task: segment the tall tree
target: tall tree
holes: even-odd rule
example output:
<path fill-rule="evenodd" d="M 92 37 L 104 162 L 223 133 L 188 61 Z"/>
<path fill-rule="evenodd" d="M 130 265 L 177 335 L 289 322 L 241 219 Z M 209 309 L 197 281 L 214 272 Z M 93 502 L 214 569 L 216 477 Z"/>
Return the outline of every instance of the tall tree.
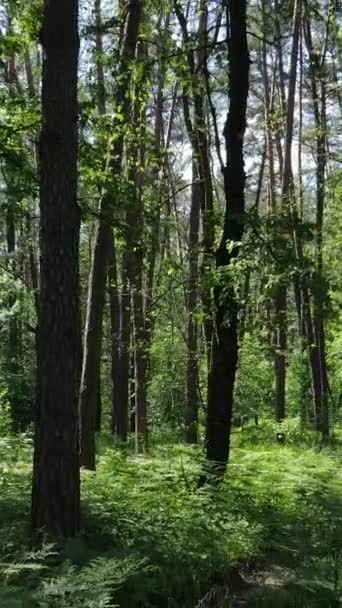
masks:
<path fill-rule="evenodd" d="M 189 260 L 189 274 L 187 304 L 188 311 L 188 334 L 187 339 L 188 349 L 187 372 L 187 403 L 185 415 L 186 432 L 185 437 L 187 442 L 196 443 L 199 400 L 198 387 L 197 345 L 198 321 L 196 317 L 197 302 L 199 293 L 198 278 L 200 219 L 202 215 L 203 251 L 202 276 L 203 282 L 201 293 L 204 311 L 204 331 L 206 344 L 208 367 L 210 368 L 212 335 L 213 331 L 211 294 L 207 286 L 207 276 L 212 266 L 215 236 L 213 194 L 213 186 L 210 162 L 210 153 L 205 102 L 207 80 L 208 10 L 206 0 L 201 0 L 198 9 L 198 48 L 196 53 L 192 47 L 187 24 L 187 15 L 182 12 L 180 3 L 176 0 L 174 4 L 176 13 L 182 32 L 183 43 L 186 53 L 187 72 L 183 77 L 183 100 L 184 118 L 192 150 L 193 178 L 190 219 Z M 201 212 L 198 217 L 198 204 Z"/>
<path fill-rule="evenodd" d="M 220 478 L 224 473 L 229 458 L 230 436 L 233 408 L 233 396 L 239 349 L 238 338 L 238 305 L 232 277 L 228 277 L 232 262 L 237 257 L 244 230 L 245 216 L 245 204 L 244 191 L 245 181 L 243 143 L 246 126 L 246 116 L 249 85 L 249 67 L 250 63 L 246 27 L 246 0 L 231 0 L 227 5 L 227 41 L 229 57 L 229 109 L 224 129 L 226 152 L 226 163 L 223 170 L 225 201 L 225 212 L 222 237 L 216 253 L 216 263 L 218 282 L 214 289 L 215 309 L 215 329 L 213 338 L 211 366 L 208 379 L 208 404 L 206 438 L 206 455 L 208 463 L 215 466 L 216 473 Z"/>
<path fill-rule="evenodd" d="M 281 422 L 285 416 L 286 361 L 285 353 L 287 340 L 286 337 L 286 320 L 287 290 L 283 278 L 282 282 L 277 286 L 274 298 L 274 320 L 275 328 L 273 342 L 274 358 L 275 380 L 275 417 L 277 422 Z M 265 124 L 269 174 L 268 195 L 268 209 L 271 214 L 277 214 L 276 203 L 276 193 L 275 170 L 272 125 L 272 113 L 274 101 L 274 82 L 271 90 L 268 73 L 267 54 L 267 48 L 265 38 L 263 38 L 262 45 L 263 82 L 264 86 Z M 269 23 L 265 0 L 262 0 L 262 17 L 264 36 L 266 35 Z M 283 158 L 281 147 L 280 137 L 278 135 L 278 147 L 281 159 L 280 166 L 283 165 Z M 277 15 L 276 19 L 278 23 L 279 18 Z"/>
<path fill-rule="evenodd" d="M 95 239 L 91 272 L 89 282 L 87 313 L 84 343 L 84 350 L 79 404 L 81 429 L 81 464 L 86 468 L 95 469 L 95 444 L 96 410 L 98 394 L 98 383 L 101 354 L 102 328 L 106 276 L 112 235 L 113 205 L 112 194 L 106 190 L 102 197 L 100 205 L 100 219 Z M 116 108 L 113 126 L 113 135 L 109 157 L 109 169 L 115 181 L 120 176 L 124 142 L 124 132 L 121 121 L 123 115 L 125 125 L 129 120 L 130 102 L 129 87 L 131 78 L 132 66 L 135 56 L 141 13 L 142 4 L 140 0 L 130 0 L 127 6 L 125 26 L 118 70 L 116 76 L 115 104 Z"/>
<path fill-rule="evenodd" d="M 37 384 L 34 462 L 32 498 L 32 527 L 37 532 L 45 531 L 64 537 L 72 537 L 78 533 L 80 524 L 80 493 L 77 401 L 79 372 L 79 239 L 80 215 L 77 200 L 77 166 L 78 148 L 77 125 L 77 78 L 79 45 L 78 30 L 78 0 L 45 0 L 42 25 L 43 63 L 42 99 L 43 119 L 40 143 L 40 201 L 41 227 L 40 238 L 40 291 L 39 310 Z"/>
<path fill-rule="evenodd" d="M 198 416 L 199 402 L 198 379 L 198 322 L 197 318 L 198 310 L 199 246 L 199 235 L 201 202 L 198 173 L 196 160 L 193 158 L 192 167 L 192 181 L 191 204 L 189 227 L 189 269 L 187 303 L 187 312 L 188 316 L 187 325 L 187 345 L 188 349 L 187 364 L 187 400 L 185 412 L 185 438 L 188 443 L 197 443 L 198 439 Z"/>
<path fill-rule="evenodd" d="M 133 140 L 127 147 L 127 154 L 128 176 L 130 188 L 126 220 L 127 224 L 126 238 L 125 267 L 131 292 L 134 368 L 134 399 L 136 451 L 142 451 L 147 445 L 148 431 L 147 422 L 146 378 L 147 370 L 147 360 L 146 351 L 147 347 L 145 327 L 145 312 L 143 288 L 143 270 L 144 254 L 143 250 L 144 224 L 144 204 L 143 193 L 145 162 L 145 145 L 146 128 L 145 124 L 146 116 L 144 94 L 146 75 L 146 51 L 141 43 L 139 50 L 138 58 L 141 69 L 141 76 L 135 84 L 133 111 L 131 115 Z"/>
<path fill-rule="evenodd" d="M 319 405 L 316 409 L 318 414 L 316 422 L 318 430 L 322 432 L 323 436 L 329 436 L 329 431 L 328 391 L 329 387 L 326 357 L 325 334 L 325 309 L 326 301 L 323 268 L 323 226 L 325 202 L 325 176 L 327 160 L 327 133 L 325 69 L 326 57 L 326 50 L 329 34 L 329 22 L 330 16 L 328 16 L 325 35 L 320 54 L 313 46 L 311 27 L 311 19 L 308 5 L 305 1 L 305 9 L 304 30 L 306 43 L 309 56 L 309 65 L 310 85 L 316 134 L 316 235 L 315 284 L 313 288 L 313 312 L 314 342 L 312 346 L 317 352 L 316 362 L 317 368 L 317 375 L 320 381 L 319 394 Z M 329 15 L 330 2 L 327 9 Z"/>

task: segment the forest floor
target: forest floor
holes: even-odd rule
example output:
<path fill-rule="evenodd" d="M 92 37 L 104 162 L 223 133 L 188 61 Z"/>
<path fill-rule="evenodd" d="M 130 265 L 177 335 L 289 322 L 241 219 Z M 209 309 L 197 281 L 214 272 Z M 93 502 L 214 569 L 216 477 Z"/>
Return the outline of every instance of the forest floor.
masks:
<path fill-rule="evenodd" d="M 0 438 L 0 608 L 107 608 L 115 605 L 124 608 L 207 608 L 270 607 L 307 608 L 339 606 L 341 601 L 342 549 L 342 449 L 338 446 L 323 449 L 309 443 L 299 444 L 295 433 L 290 433 L 287 445 L 275 445 L 270 426 L 258 429 L 251 427 L 235 433 L 231 460 L 226 478 L 221 488 L 215 490 L 197 489 L 197 480 L 201 465 L 201 451 L 168 441 L 163 437 L 152 446 L 148 455 L 138 456 L 115 449 L 108 438 L 99 438 L 99 456 L 97 474 L 82 472 L 83 530 L 81 537 L 68 543 L 62 552 L 48 542 L 38 551 L 32 551 L 29 534 L 31 443 L 26 436 Z"/>

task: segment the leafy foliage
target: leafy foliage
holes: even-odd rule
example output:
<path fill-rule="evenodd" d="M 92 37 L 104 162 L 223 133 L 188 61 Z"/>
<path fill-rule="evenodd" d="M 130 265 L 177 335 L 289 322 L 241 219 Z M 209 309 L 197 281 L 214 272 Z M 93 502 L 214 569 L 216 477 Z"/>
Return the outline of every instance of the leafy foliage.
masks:
<path fill-rule="evenodd" d="M 83 500 L 84 534 L 78 539 L 71 541 L 62 549 L 47 543 L 38 551 L 31 551 L 28 527 L 31 446 L 29 437 L 1 439 L 0 450 L 2 459 L 0 513 L 1 575 L 0 602 L 7 607 L 92 608 L 96 606 L 155 607 L 163 605 L 191 607 L 202 600 L 202 605 L 213 606 L 213 598 L 233 598 L 242 594 L 248 602 L 249 590 L 238 589 L 232 578 L 233 566 L 238 567 L 252 586 L 261 606 L 275 605 L 294 606 L 325 606 L 340 594 L 338 577 L 341 569 L 342 533 L 342 478 L 338 472 L 339 452 L 299 447 L 294 434 L 291 447 L 275 446 L 272 427 L 267 424 L 256 431 L 251 424 L 234 437 L 235 447 L 229 473 L 220 490 L 197 490 L 197 480 L 202 458 L 196 449 L 159 444 L 149 456 L 126 455 L 112 446 L 102 447 L 97 474 L 83 472 Z M 259 442 L 250 449 L 256 433 L 260 434 Z"/>

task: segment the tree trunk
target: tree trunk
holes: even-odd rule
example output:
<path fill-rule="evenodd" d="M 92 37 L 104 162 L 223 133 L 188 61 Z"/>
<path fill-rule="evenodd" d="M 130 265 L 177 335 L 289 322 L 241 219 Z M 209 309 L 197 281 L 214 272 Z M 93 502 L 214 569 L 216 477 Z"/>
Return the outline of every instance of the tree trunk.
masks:
<path fill-rule="evenodd" d="M 98 378 L 100 364 L 105 284 L 108 261 L 108 253 L 112 237 L 113 203 L 111 194 L 106 192 L 102 198 L 100 208 L 100 219 L 96 235 L 90 279 L 84 346 L 84 351 L 79 405 L 81 424 L 81 464 L 86 468 L 95 469 L 95 429 L 97 394 Z M 136 49 L 141 12 L 141 0 L 131 0 L 128 4 L 126 22 L 117 77 L 115 99 L 117 115 L 121 112 L 125 122 L 129 122 L 130 100 L 128 93 L 131 77 L 131 64 L 134 60 Z M 120 173 L 123 152 L 124 134 L 119 121 L 115 118 L 112 130 L 118 129 L 119 133 L 114 142 L 110 157 L 110 168 L 114 178 Z"/>
<path fill-rule="evenodd" d="M 102 404 L 101 383 L 101 376 L 99 373 L 98 381 L 97 394 L 96 415 L 95 430 L 96 432 L 100 432 L 102 427 Z"/>
<path fill-rule="evenodd" d="M 206 285 L 206 278 L 211 271 L 215 239 L 215 232 L 212 177 L 211 172 L 209 146 L 207 131 L 205 106 L 207 73 L 207 30 L 208 12 L 205 1 L 201 0 L 198 30 L 199 47 L 196 53 L 192 50 L 187 25 L 186 17 L 182 11 L 179 1 L 175 0 L 175 10 L 182 32 L 190 78 L 188 83 L 183 84 L 183 102 L 185 123 L 192 148 L 193 157 L 197 165 L 197 170 L 199 179 L 198 194 L 201 200 L 203 243 L 202 286 L 202 297 L 204 312 L 204 330 L 206 342 L 208 369 L 210 369 L 212 336 L 213 332 L 212 302 L 210 291 Z M 190 93 L 192 98 L 194 108 L 192 121 L 191 114 Z"/>
<path fill-rule="evenodd" d="M 104 305 L 107 258 L 107 249 L 110 238 L 111 227 L 102 221 L 97 232 L 95 247 L 93 255 L 88 294 L 87 312 L 83 350 L 83 361 L 79 400 L 80 416 L 80 464 L 91 470 L 95 470 L 95 433 L 97 412 L 98 394 L 101 354 L 102 330 L 102 318 Z"/>
<path fill-rule="evenodd" d="M 7 346 L 7 375 L 8 394 L 11 407 L 12 427 L 15 432 L 22 430 L 22 413 L 20 410 L 20 388 L 18 387 L 19 377 L 19 339 L 18 320 L 13 308 L 16 302 L 16 294 L 10 291 L 8 299 L 8 306 L 10 311 Z M 6 233 L 8 260 L 8 267 L 14 279 L 16 275 L 15 255 L 16 251 L 16 232 L 14 214 L 14 200 L 8 202 L 8 207 L 6 215 Z"/>
<path fill-rule="evenodd" d="M 26 222 L 26 230 L 28 246 L 29 260 L 31 287 L 33 292 L 35 309 L 37 320 L 37 326 L 39 322 L 39 290 L 38 273 L 36 257 L 34 245 L 34 238 L 30 218 L 28 214 Z"/>
<path fill-rule="evenodd" d="M 152 183 L 156 187 L 157 195 L 157 199 L 156 208 L 151 223 L 150 246 L 147 257 L 147 274 L 146 281 L 147 287 L 145 301 L 145 333 L 146 355 L 146 375 L 147 391 L 150 378 L 150 355 L 154 329 L 154 304 L 155 280 L 157 260 L 160 253 L 160 241 L 161 213 L 165 191 L 165 179 L 168 163 L 168 155 L 174 121 L 177 98 L 178 85 L 176 81 L 174 86 L 168 122 L 165 137 L 165 141 L 163 142 L 164 125 L 163 124 L 164 90 L 167 66 L 164 55 L 162 54 L 159 61 L 158 85 L 155 116 L 154 142 L 155 164 L 155 169 L 152 176 Z M 169 24 L 170 16 L 166 15 L 163 33 L 163 42 L 167 43 L 169 35 Z"/>
<path fill-rule="evenodd" d="M 226 205 L 223 232 L 221 242 L 216 254 L 216 266 L 220 280 L 214 291 L 216 327 L 213 336 L 212 356 L 211 367 L 208 379 L 208 406 L 206 436 L 206 457 L 209 465 L 214 467 L 216 475 L 221 478 L 224 474 L 229 457 L 230 437 L 233 407 L 233 395 L 238 358 L 238 307 L 232 279 L 227 279 L 227 273 L 223 272 L 238 255 L 238 244 L 241 242 L 244 230 L 244 192 L 245 180 L 243 150 L 243 142 L 246 125 L 246 116 L 249 82 L 249 57 L 246 28 L 246 0 L 231 0 L 228 7 L 227 39 L 229 52 L 230 92 L 229 90 L 230 104 L 224 131 L 226 147 L 227 163 L 224 169 L 224 184 Z M 227 241 L 236 245 L 227 250 Z M 201 482 L 209 478 L 205 476 Z"/>
<path fill-rule="evenodd" d="M 144 229 L 144 202 L 142 193 L 145 158 L 145 113 L 141 106 L 141 100 L 137 94 L 133 115 L 134 142 L 131 146 L 128 159 L 131 193 L 128 204 L 127 223 L 128 228 L 126 245 L 127 249 L 127 272 L 131 289 L 133 336 L 134 370 L 135 422 L 136 451 L 141 453 L 147 446 L 148 435 L 147 420 L 147 398 L 146 385 L 147 363 L 146 351 L 147 347 L 145 325 L 145 313 L 143 289 L 143 251 Z M 145 86 L 144 76 L 145 71 L 143 68 L 141 79 L 135 84 L 142 96 Z M 145 53 L 141 46 L 142 62 L 146 61 Z"/>
<path fill-rule="evenodd" d="M 280 284 L 277 288 L 273 303 L 274 307 L 274 322 L 275 328 L 273 342 L 274 359 L 275 381 L 275 418 L 277 422 L 281 422 L 285 418 L 286 378 L 286 362 L 285 353 L 287 342 L 286 327 L 287 290 L 285 284 Z M 273 92 L 270 92 L 267 61 L 267 49 L 265 39 L 262 43 L 263 76 L 265 105 L 265 114 L 266 136 L 269 173 L 269 189 L 268 194 L 269 206 L 268 204 L 269 213 L 275 214 L 277 209 L 276 202 L 276 193 L 272 123 Z M 265 0 L 262 0 L 262 11 L 263 29 L 265 33 L 268 25 Z"/>
<path fill-rule="evenodd" d="M 118 284 L 116 251 L 113 237 L 109 242 L 108 273 L 108 289 L 110 310 L 111 326 L 111 365 L 112 387 L 111 429 L 114 436 L 117 432 L 118 402 L 120 396 L 121 374 L 119 345 L 120 343 L 121 304 L 121 299 Z"/>
<path fill-rule="evenodd" d="M 285 100 L 283 64 L 282 66 L 280 41 L 278 41 L 278 56 L 282 105 L 286 110 L 286 123 L 284 149 L 282 164 L 283 168 L 282 179 L 282 203 L 281 212 L 288 220 L 290 232 L 295 232 L 295 217 L 296 213 L 294 197 L 294 188 L 291 156 L 292 152 L 295 94 L 296 90 L 297 68 L 300 29 L 301 23 L 301 0 L 295 0 L 293 16 L 293 33 L 287 104 Z M 276 350 L 275 361 L 276 389 L 276 421 L 281 422 L 286 414 L 286 364 L 287 330 L 286 312 L 287 308 L 287 286 L 282 280 L 277 289 L 275 300 L 275 315 L 276 335 L 275 346 Z"/>
<path fill-rule="evenodd" d="M 277 422 L 282 422 L 286 415 L 286 410 L 285 406 L 286 400 L 286 357 L 285 353 L 287 344 L 287 336 L 286 331 L 287 289 L 285 285 L 280 285 L 277 289 L 276 295 L 274 299 L 274 305 L 275 309 L 274 320 L 275 325 L 274 340 L 273 346 L 274 350 L 275 387 L 275 418 Z"/>
<path fill-rule="evenodd" d="M 129 391 L 130 411 L 129 420 L 131 433 L 135 434 L 136 430 L 136 406 L 135 383 L 135 364 L 134 341 L 134 329 L 132 325 L 131 330 L 131 348 L 129 366 Z"/>
<path fill-rule="evenodd" d="M 324 62 L 320 65 L 313 47 L 311 29 L 310 17 L 307 6 L 304 32 L 309 56 L 309 70 L 316 134 L 316 155 L 317 159 L 316 176 L 316 265 L 315 287 L 313 291 L 313 310 L 314 344 L 318 351 L 318 369 L 316 373 L 320 379 L 320 409 L 319 416 L 316 421 L 317 429 L 321 432 L 323 437 L 329 437 L 329 421 L 328 398 L 329 385 L 326 360 L 324 310 L 326 297 L 324 286 L 323 263 L 323 226 L 325 199 L 325 176 L 327 156 L 326 145 L 326 95 L 324 77 L 320 76 L 324 68 Z M 325 35 L 328 36 L 328 29 Z"/>
<path fill-rule="evenodd" d="M 77 401 L 79 358 L 79 241 L 80 215 L 77 200 L 77 75 L 79 40 L 78 35 L 78 4 L 76 0 L 45 0 L 42 35 L 43 53 L 43 91 L 42 95 L 43 121 L 40 144 L 40 209 L 41 225 L 40 240 L 41 262 L 40 316 L 39 323 L 36 413 L 32 502 L 32 526 L 36 533 L 46 532 L 63 537 L 71 537 L 78 534 L 80 525 L 80 494 Z"/>
<path fill-rule="evenodd" d="M 34 244 L 34 235 L 31 222 L 30 213 L 29 211 L 26 218 L 26 227 L 28 247 L 30 272 L 31 278 L 31 285 L 34 296 L 35 309 L 38 325 L 39 319 L 39 279 Z M 29 52 L 26 52 L 24 59 L 26 79 L 29 95 L 33 100 L 36 95 L 36 91 L 31 62 L 31 58 Z M 37 168 L 39 156 L 39 146 L 36 140 L 32 147 L 33 160 L 36 168 Z"/>
<path fill-rule="evenodd" d="M 135 421 L 136 449 L 138 453 L 147 447 L 147 412 L 146 389 L 146 372 L 147 372 L 145 320 L 143 290 L 143 256 L 142 252 L 143 208 L 139 203 L 132 208 L 128 222 L 133 239 L 129 244 L 130 254 L 130 283 L 132 291 L 132 314 L 134 342 L 134 383 L 135 405 Z M 134 196 L 134 198 L 140 199 L 141 193 L 137 192 Z"/>
<path fill-rule="evenodd" d="M 187 335 L 187 345 L 188 349 L 187 360 L 187 400 L 185 412 L 185 439 L 187 443 L 196 444 L 198 440 L 198 417 L 199 403 L 198 380 L 198 321 L 196 317 L 198 310 L 199 246 L 199 231 L 200 223 L 201 201 L 199 187 L 199 176 L 195 159 L 193 159 L 192 168 L 192 189 L 190 219 L 189 250 L 189 269 L 188 284 L 187 307 L 188 322 Z"/>
<path fill-rule="evenodd" d="M 120 336 L 119 351 L 119 366 L 120 376 L 118 384 L 118 390 L 116 394 L 117 428 L 117 436 L 122 442 L 127 442 L 128 422 L 128 416 L 130 404 L 130 378 L 131 371 L 130 367 L 131 355 L 131 294 L 127 270 L 127 252 L 123 252 L 123 259 L 121 304 Z"/>
<path fill-rule="evenodd" d="M 251 270 L 247 268 L 245 276 L 243 291 L 243 306 L 240 312 L 239 331 L 239 341 L 241 345 L 246 331 L 247 322 L 249 314 L 249 300 L 250 292 L 251 274 Z M 265 170 L 267 146 L 265 140 L 260 166 L 254 205 L 253 209 L 257 217 L 259 214 L 259 209 Z"/>

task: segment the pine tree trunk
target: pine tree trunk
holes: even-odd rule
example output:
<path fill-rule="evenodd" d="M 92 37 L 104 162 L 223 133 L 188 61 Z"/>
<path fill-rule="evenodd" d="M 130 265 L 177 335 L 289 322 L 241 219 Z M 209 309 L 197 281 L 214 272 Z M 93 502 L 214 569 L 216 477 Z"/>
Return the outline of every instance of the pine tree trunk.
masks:
<path fill-rule="evenodd" d="M 40 266 L 41 277 L 36 410 L 34 463 L 32 497 L 32 526 L 36 533 L 48 532 L 63 537 L 73 537 L 80 531 L 80 494 L 77 401 L 79 360 L 79 239 L 80 217 L 77 201 L 77 72 L 79 43 L 78 34 L 78 5 L 76 0 L 45 0 L 42 36 L 43 52 L 43 92 L 42 96 L 43 118 L 40 146 L 40 167 L 41 171 L 40 200 L 41 227 L 40 240 L 41 261 Z"/>

